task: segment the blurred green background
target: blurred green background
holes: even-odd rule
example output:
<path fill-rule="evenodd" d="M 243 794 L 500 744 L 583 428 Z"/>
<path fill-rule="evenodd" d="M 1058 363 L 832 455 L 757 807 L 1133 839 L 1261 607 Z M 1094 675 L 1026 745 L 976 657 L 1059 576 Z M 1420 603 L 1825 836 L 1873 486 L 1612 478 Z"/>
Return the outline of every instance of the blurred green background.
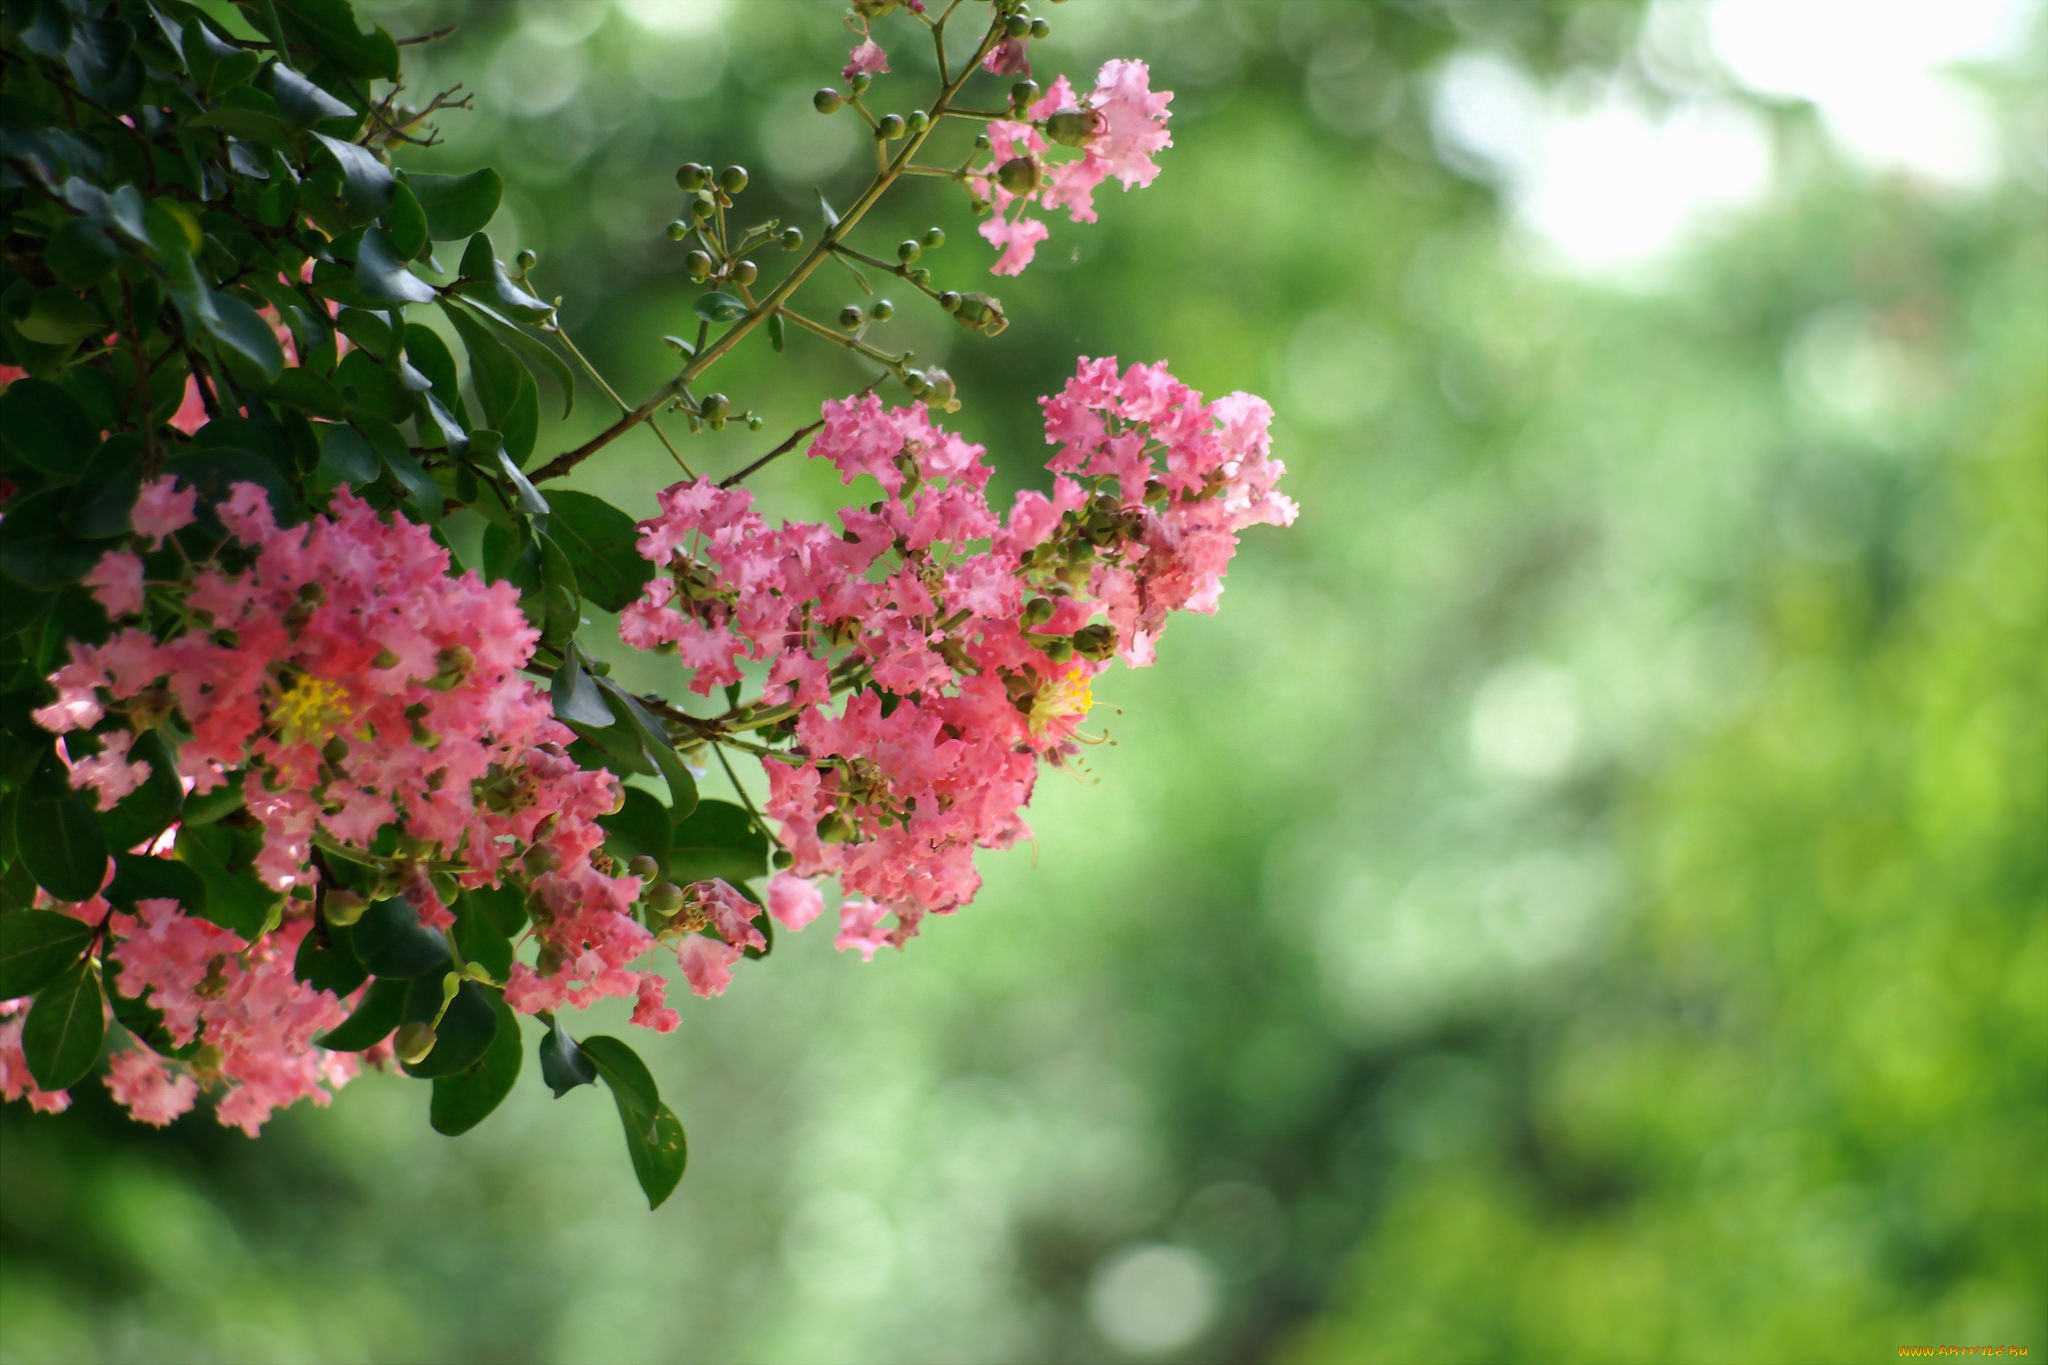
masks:
<path fill-rule="evenodd" d="M 248 1142 L 197 1114 L 162 1132 L 127 1125 L 95 1088 L 58 1119 L 0 1111 L 0 1361 L 1868 1360 L 1937 1344 L 2048 1344 L 2048 66 L 2042 7 L 1695 0 L 1570 3 L 1079 0 L 1050 6 L 1038 78 L 1134 54 L 1175 94 L 1172 148 L 1149 191 L 1103 194 L 1095 227 L 1060 221 L 1021 280 L 991 282 L 964 203 L 939 182 L 913 184 L 863 230 L 870 251 L 937 222 L 952 242 L 926 261 L 945 284 L 1000 293 L 1014 325 L 987 343 L 906 298 L 884 337 L 952 370 L 1006 490 L 1040 476 L 1035 404 L 1084 353 L 1167 360 L 1191 384 L 1269 395 L 1299 525 L 1249 532 L 1218 616 L 1176 621 L 1153 668 L 1105 680 L 1084 771 L 1043 778 L 1028 846 L 984 859 L 988 887 L 969 910 L 865 968 L 813 927 L 643 1049 L 692 1137 L 691 1172 L 660 1212 L 645 1211 L 602 1095 L 550 1098 L 531 1073 L 496 1118 L 458 1142 L 428 1130 L 421 1089 L 371 1075 Z M 418 94 L 460 81 L 478 97 L 414 167 L 499 166 L 510 183 L 499 248 L 536 247 L 570 332 L 630 400 L 671 372 L 661 333 L 690 331 L 670 173 L 685 158 L 750 167 L 745 205 L 815 227 L 813 186 L 843 200 L 869 164 L 858 125 L 809 110 L 851 42 L 827 0 L 523 0 L 371 6 L 397 35 L 461 25 L 407 60 Z M 692 440 L 698 467 L 729 472 L 867 375 L 800 334 L 780 361 L 750 342 L 718 383 L 772 426 Z M 638 514 L 674 473 L 657 445 L 629 439 L 576 476 Z M 835 477 L 787 459 L 756 482 L 769 508 L 821 516 L 841 499 Z M 882 106 L 907 111 L 928 93 L 923 52 L 898 19 Z M 553 449 L 609 419 L 603 396 L 586 388 Z M 836 273 L 802 295 L 819 317 L 860 296 Z M 636 685 L 678 680 L 634 659 Z"/>

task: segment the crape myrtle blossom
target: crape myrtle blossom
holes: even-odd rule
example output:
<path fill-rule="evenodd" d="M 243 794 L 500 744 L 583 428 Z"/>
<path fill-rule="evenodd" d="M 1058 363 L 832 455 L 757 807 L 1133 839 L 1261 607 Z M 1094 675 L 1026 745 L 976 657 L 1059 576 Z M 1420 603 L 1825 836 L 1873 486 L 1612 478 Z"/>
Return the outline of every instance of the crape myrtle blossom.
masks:
<path fill-rule="evenodd" d="M 988 502 L 985 450 L 934 424 L 926 404 L 890 409 L 872 394 L 828 402 L 810 454 L 834 464 L 847 484 L 871 479 L 884 497 L 840 511 L 837 526 L 763 519 L 746 490 L 694 478 L 659 494 L 660 514 L 641 524 L 640 552 L 662 571 L 621 617 L 621 637 L 635 648 L 673 650 L 700 696 L 742 680 L 743 661 L 765 669 L 759 701 L 734 713 L 737 725 L 790 742 L 766 755 L 767 804 L 791 866 L 770 883 L 768 909 L 786 927 L 800 927 L 823 908 L 810 879 L 835 875 L 846 891 L 837 945 L 864 953 L 913 937 L 924 915 L 959 909 L 978 889 L 974 850 L 1005 847 L 1029 833 L 1021 817 L 1042 760 L 1058 763 L 1075 752 L 1095 679 L 1113 656 L 1144 665 L 1171 611 L 1213 612 L 1239 531 L 1255 523 L 1290 524 L 1296 508 L 1274 488 L 1284 466 L 1270 458 L 1270 407 L 1246 393 L 1206 402 L 1160 365 L 1120 367 L 1114 359 L 1084 360 L 1061 393 L 1044 401 L 1053 493 L 1024 490 L 1000 517 Z M 724 963 L 702 947 L 691 977 L 723 984 Z M 745 946 L 718 926 L 727 946 Z"/>
<path fill-rule="evenodd" d="M 1133 60 L 1111 60 L 1100 69 L 1094 90 L 1079 97 L 1063 75 L 1023 111 L 1023 120 L 993 120 L 988 127 L 988 160 L 969 175 L 970 183 L 993 212 L 978 231 L 1001 252 L 991 273 L 1015 276 L 1031 262 L 1036 245 L 1048 236 L 1046 225 L 1030 216 L 1030 209 L 1066 209 L 1074 222 L 1096 222 L 1093 198 L 1096 188 L 1113 176 L 1126 188 L 1149 186 L 1159 170 L 1152 156 L 1172 144 L 1166 125 L 1171 92 L 1151 92 L 1147 64 Z M 1050 151 L 1054 144 L 1081 149 L 1080 159 L 1051 160 Z"/>

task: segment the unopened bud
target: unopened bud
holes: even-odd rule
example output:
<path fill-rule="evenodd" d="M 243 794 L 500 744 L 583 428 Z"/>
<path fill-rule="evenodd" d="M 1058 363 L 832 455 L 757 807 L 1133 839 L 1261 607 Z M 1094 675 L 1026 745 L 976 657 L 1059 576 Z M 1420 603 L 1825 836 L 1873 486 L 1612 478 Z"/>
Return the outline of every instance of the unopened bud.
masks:
<path fill-rule="evenodd" d="M 925 395 L 926 401 L 948 411 L 957 410 L 958 405 L 956 385 L 949 372 L 937 367 L 931 367 L 924 372 L 929 389 Z"/>
<path fill-rule="evenodd" d="M 907 239 L 899 244 L 896 253 L 900 262 L 907 265 L 918 259 L 922 252 L 922 245 L 913 239 Z"/>
<path fill-rule="evenodd" d="M 1004 21 L 1004 30 L 1007 36 L 1013 39 L 1022 38 L 1028 35 L 1030 28 L 1030 19 L 1018 14 L 1012 14 Z"/>
<path fill-rule="evenodd" d="M 1028 626 L 1042 625 L 1051 619 L 1056 609 L 1055 603 L 1049 598 L 1039 595 L 1026 603 L 1023 612 L 1023 623 Z"/>
<path fill-rule="evenodd" d="M 357 922 L 367 908 L 367 900 L 355 892 L 344 890 L 335 890 L 325 893 L 322 902 L 322 914 L 327 923 L 336 927 L 348 927 Z"/>
<path fill-rule="evenodd" d="M 394 1051 L 399 1060 L 408 1065 L 415 1065 L 424 1060 L 433 1049 L 438 1039 L 434 1027 L 422 1021 L 411 1021 L 400 1026 L 394 1038 Z"/>
<path fill-rule="evenodd" d="M 656 859 L 647 855 L 639 855 L 627 860 L 627 873 L 639 879 L 644 883 L 652 881 L 660 872 L 660 864 Z"/>
<path fill-rule="evenodd" d="M 667 225 L 666 232 L 669 238 L 674 241 L 681 241 L 685 239 L 691 230 L 690 224 L 681 219 L 674 219 Z"/>
<path fill-rule="evenodd" d="M 730 413 L 730 399 L 722 393 L 712 393 L 707 395 L 699 403 L 699 414 L 707 420 L 722 420 Z"/>
<path fill-rule="evenodd" d="M 1098 623 L 1087 626 L 1076 632 L 1072 638 L 1075 650 L 1083 656 L 1092 660 L 1102 660 L 1114 653 L 1117 638 L 1115 630 L 1109 625 Z"/>
<path fill-rule="evenodd" d="M 700 250 L 693 250 L 684 257 L 683 267 L 686 277 L 695 282 L 701 282 L 709 277 L 713 264 L 710 255 Z"/>
<path fill-rule="evenodd" d="M 923 246 L 928 249 L 935 249 L 943 246 L 947 236 L 941 227 L 934 226 L 927 229 L 922 238 Z"/>
<path fill-rule="evenodd" d="M 662 918 L 671 918 L 681 909 L 684 899 L 684 889 L 676 883 L 664 881 L 656 884 L 644 894 L 643 901 L 650 913 Z"/>
<path fill-rule="evenodd" d="M 999 300 L 991 296 L 977 292 L 959 295 L 959 304 L 951 310 L 962 324 L 992 338 L 1007 328 L 1008 323 Z"/>
<path fill-rule="evenodd" d="M 1043 651 L 1048 659 L 1057 664 L 1069 662 L 1074 656 L 1075 651 L 1073 645 L 1065 639 L 1056 639 L 1047 644 Z"/>
<path fill-rule="evenodd" d="M 530 272 L 537 267 L 539 258 L 536 252 L 529 248 L 519 250 L 515 257 L 515 265 L 522 274 Z"/>
<path fill-rule="evenodd" d="M 914 110 L 904 119 L 910 133 L 920 134 L 926 132 L 930 126 L 929 114 L 922 110 Z"/>
<path fill-rule="evenodd" d="M 948 290 L 940 294 L 937 301 L 943 310 L 949 313 L 956 313 L 962 305 L 963 295 L 957 291 Z"/>
<path fill-rule="evenodd" d="M 850 331 L 857 330 L 864 324 L 865 316 L 861 308 L 855 305 L 848 305 L 842 309 L 838 315 L 838 323 L 841 328 Z"/>
<path fill-rule="evenodd" d="M 715 201 L 706 196 L 692 201 L 690 205 L 690 212 L 692 216 L 701 222 L 707 222 L 716 215 L 717 206 Z"/>
<path fill-rule="evenodd" d="M 894 309 L 893 302 L 886 298 L 878 298 L 870 305 L 868 311 L 870 316 L 877 321 L 888 321 L 893 315 Z"/>
<path fill-rule="evenodd" d="M 855 831 L 851 821 L 838 811 L 833 811 L 825 816 L 818 824 L 817 833 L 821 841 L 827 843 L 842 843 L 852 838 Z"/>
<path fill-rule="evenodd" d="M 1027 156 L 1013 157 L 1001 165 L 996 172 L 997 181 L 1004 190 L 1019 196 L 1026 196 L 1036 192 L 1042 181 L 1042 169 L 1036 160 Z"/>
<path fill-rule="evenodd" d="M 1097 138 L 1103 130 L 1103 116 L 1096 110 L 1069 109 L 1056 112 L 1043 121 L 1042 127 L 1046 136 L 1054 142 L 1071 147 L 1081 147 Z"/>
<path fill-rule="evenodd" d="M 864 94 L 872 85 L 872 75 L 865 71 L 858 71 L 853 74 L 849 81 L 850 88 L 855 95 Z"/>
<path fill-rule="evenodd" d="M 1033 39 L 1041 40 L 1050 36 L 1052 30 L 1049 22 L 1041 18 L 1036 18 L 1030 21 L 1029 36 Z"/>
<path fill-rule="evenodd" d="M 790 226 L 782 230 L 778 238 L 779 244 L 787 251 L 793 252 L 802 249 L 804 242 L 804 235 L 801 229 L 795 226 Z"/>
<path fill-rule="evenodd" d="M 560 973 L 567 962 L 567 956 L 556 944 L 544 944 L 537 956 L 535 965 L 537 973 L 543 977 L 551 977 Z"/>
<path fill-rule="evenodd" d="M 1025 106 L 1037 100 L 1041 92 L 1037 82 L 1028 79 L 1017 82 L 1011 89 L 1010 98 L 1013 106 Z"/>
<path fill-rule="evenodd" d="M 907 129 L 907 124 L 901 116 L 891 113 L 883 116 L 877 121 L 876 136 L 886 142 L 903 137 Z"/>
<path fill-rule="evenodd" d="M 749 182 L 749 174 L 743 166 L 731 165 L 724 168 L 718 173 L 717 180 L 720 189 L 729 195 L 736 195 L 742 192 Z"/>
<path fill-rule="evenodd" d="M 734 283 L 743 286 L 749 286 L 758 278 L 759 272 L 757 265 L 750 260 L 742 260 L 735 263 L 730 272 L 729 277 Z"/>
<path fill-rule="evenodd" d="M 709 168 L 699 163 L 692 162 L 681 165 L 675 173 L 675 182 L 678 188 L 686 192 L 694 192 L 703 189 L 711 177 Z"/>
<path fill-rule="evenodd" d="M 350 748 L 348 741 L 339 735 L 334 735 L 322 747 L 322 757 L 329 764 L 339 765 L 349 754 Z"/>
<path fill-rule="evenodd" d="M 842 107 L 843 97 L 836 88 L 826 87 L 815 92 L 812 98 L 813 107 L 821 114 L 831 114 L 836 112 Z"/>
<path fill-rule="evenodd" d="M 530 847 L 522 857 L 522 866 L 529 875 L 538 876 L 557 871 L 561 865 L 560 855 L 552 848 L 542 844 L 537 844 Z"/>

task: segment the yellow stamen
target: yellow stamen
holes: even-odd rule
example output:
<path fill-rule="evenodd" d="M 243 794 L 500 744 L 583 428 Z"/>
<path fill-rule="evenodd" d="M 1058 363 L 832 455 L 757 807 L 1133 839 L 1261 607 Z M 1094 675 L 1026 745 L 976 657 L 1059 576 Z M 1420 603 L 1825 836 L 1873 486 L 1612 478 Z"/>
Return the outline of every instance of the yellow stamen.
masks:
<path fill-rule="evenodd" d="M 302 743 L 321 745 L 351 724 L 355 718 L 355 711 L 344 688 L 339 684 L 305 674 L 279 697 L 271 712 L 271 719 L 277 725 L 279 740 L 286 744 Z"/>
<path fill-rule="evenodd" d="M 1041 734 L 1052 725 L 1069 717 L 1085 716 L 1093 704 L 1091 675 L 1079 665 L 1045 685 L 1033 699 L 1029 715 L 1029 726 L 1034 735 Z"/>

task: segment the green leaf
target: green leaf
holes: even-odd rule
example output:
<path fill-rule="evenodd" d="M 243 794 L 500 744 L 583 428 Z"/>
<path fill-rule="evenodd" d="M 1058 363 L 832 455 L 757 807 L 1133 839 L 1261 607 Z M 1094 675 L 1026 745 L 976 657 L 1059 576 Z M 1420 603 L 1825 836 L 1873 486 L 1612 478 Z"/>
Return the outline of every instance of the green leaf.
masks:
<path fill-rule="evenodd" d="M 422 926 L 413 907 L 401 898 L 391 898 L 371 903 L 351 930 L 351 944 L 361 964 L 379 978 L 415 978 L 445 967 L 451 962 L 445 942 L 438 932 Z"/>
<path fill-rule="evenodd" d="M 613 725 L 614 718 L 594 677 L 585 668 L 579 648 L 571 641 L 564 647 L 564 661 L 552 680 L 550 692 L 554 715 L 566 721 L 601 728 Z"/>
<path fill-rule="evenodd" d="M 624 801 L 619 811 L 599 817 L 598 823 L 607 831 L 606 849 L 622 861 L 639 856 L 654 857 L 658 862 L 666 859 L 673 831 L 673 824 L 668 809 L 649 793 L 637 787 L 626 787 L 624 791 Z"/>
<path fill-rule="evenodd" d="M 496 1029 L 483 1055 L 465 1070 L 435 1078 L 430 1103 L 430 1124 L 436 1131 L 448 1136 L 457 1136 L 476 1126 L 498 1106 L 515 1085 L 524 1058 L 518 1019 L 500 996 L 491 1002 L 497 1018 Z"/>
<path fill-rule="evenodd" d="M 508 347 L 494 336 L 482 321 L 467 309 L 448 299 L 442 299 L 442 309 L 456 330 L 468 355 L 471 382 L 488 426 L 501 430 L 504 416 L 509 412 L 517 396 L 519 380 L 524 372 Z"/>
<path fill-rule="evenodd" d="M 480 317 L 499 339 L 517 351 L 525 359 L 528 372 L 539 375 L 536 366 L 547 371 L 555 380 L 562 391 L 565 402 L 563 416 L 568 416 L 572 410 L 575 386 L 573 373 L 565 360 L 550 347 L 515 324 L 474 299 L 460 299 L 460 305 Z"/>
<path fill-rule="evenodd" d="M 371 227 L 365 231 L 359 244 L 354 276 L 355 282 L 365 295 L 381 303 L 432 303 L 437 296 L 433 287 L 412 273 L 382 230 Z"/>
<path fill-rule="evenodd" d="M 515 956 L 509 935 L 525 923 L 524 894 L 515 886 L 506 886 L 465 890 L 457 898 L 453 907 L 457 918 L 452 934 L 463 960 L 483 967 L 496 980 L 505 980 Z M 507 923 L 516 926 L 509 931 L 499 926 Z"/>
<path fill-rule="evenodd" d="M 205 905 L 199 912 L 204 918 L 252 943 L 258 937 L 279 897 L 258 879 L 252 863 L 262 841 L 258 833 L 217 824 L 202 826 L 180 825 L 173 855 L 196 875 L 205 886 Z"/>
<path fill-rule="evenodd" d="M 64 522 L 74 534 L 88 539 L 126 535 L 131 529 L 131 511 L 140 489 L 143 447 L 139 438 L 130 432 L 117 432 L 101 445 L 84 466 L 65 506 Z"/>
<path fill-rule="evenodd" d="M 840 220 L 840 216 L 824 197 L 821 190 L 816 191 L 818 200 L 827 229 L 836 227 Z"/>
<path fill-rule="evenodd" d="M 428 245 L 428 225 L 424 211 L 407 183 L 401 182 L 395 188 L 391 205 L 381 219 L 392 247 L 400 256 L 408 260 L 418 257 Z"/>
<path fill-rule="evenodd" d="M 302 939 L 294 961 L 294 977 L 317 990 L 323 990 L 344 999 L 367 979 L 368 973 L 354 953 L 347 929 L 317 921 Z"/>
<path fill-rule="evenodd" d="M 436 241 L 459 240 L 480 232 L 495 214 L 502 197 L 503 183 L 496 171 L 486 168 L 462 175 L 409 174 L 408 182 L 425 214 L 429 235 Z"/>
<path fill-rule="evenodd" d="M 283 0 L 276 6 L 279 19 L 287 35 L 328 60 L 346 74 L 362 79 L 397 80 L 400 68 L 398 46 L 385 30 L 379 26 L 366 33 L 359 30 L 352 7 L 344 0 Z"/>
<path fill-rule="evenodd" d="M 70 394 L 54 383 L 36 378 L 20 378 L 0 391 L 0 446 L 32 466 L 68 480 L 75 473 L 84 454 L 98 445 L 98 434 L 84 410 Z"/>
<path fill-rule="evenodd" d="M 700 296 L 694 304 L 694 311 L 698 317 L 712 323 L 730 323 L 746 316 L 750 310 L 742 300 L 721 292 L 713 291 Z"/>
<path fill-rule="evenodd" d="M 489 238 L 480 233 L 472 236 L 461 260 L 457 289 L 463 294 L 483 294 L 505 311 L 532 321 L 539 321 L 552 317 L 555 309 L 516 284 L 495 256 Z"/>
<path fill-rule="evenodd" d="M 106 229 L 96 222 L 81 218 L 67 220 L 50 236 L 44 256 L 45 264 L 60 283 L 73 288 L 87 288 L 101 281 L 121 258 L 121 250 Z"/>
<path fill-rule="evenodd" d="M 129 760 L 146 762 L 151 770 L 142 785 L 119 801 L 113 809 L 99 815 L 102 832 L 110 847 L 128 850 L 155 838 L 176 820 L 183 805 L 184 790 L 175 765 L 175 756 L 159 730 L 151 730 L 135 741 L 130 751 Z"/>
<path fill-rule="evenodd" d="M 491 1044 L 500 1022 L 493 1005 L 499 1000 L 496 994 L 473 980 L 463 979 L 436 1028 L 434 1047 L 418 1063 L 401 1064 L 405 1073 L 423 1079 L 457 1074 L 479 1060 Z M 430 973 L 413 979 L 406 1007 L 406 1018 L 431 1021 L 443 998 L 443 977 Z"/>
<path fill-rule="evenodd" d="M 355 111 L 348 105 L 298 72 L 280 63 L 274 63 L 257 81 L 276 101 L 281 112 L 292 125 L 302 128 L 331 119 L 355 118 Z M 350 143 L 335 143 L 334 139 L 315 133 L 322 143 L 353 147 Z"/>
<path fill-rule="evenodd" d="M 321 448 L 320 460 L 313 477 L 314 487 L 325 490 L 346 484 L 359 491 L 377 479 L 382 471 L 381 464 L 362 434 L 346 424 L 324 424 L 316 427 Z"/>
<path fill-rule="evenodd" d="M 0 915 L 0 999 L 15 999 L 33 994 L 83 957 L 93 937 L 93 926 L 68 915 L 29 909 Z"/>
<path fill-rule="evenodd" d="M 363 1051 L 385 1040 L 401 1024 L 410 990 L 410 982 L 400 979 L 378 979 L 371 983 L 349 1017 L 334 1029 L 314 1039 L 320 1046 L 335 1051 Z"/>
<path fill-rule="evenodd" d="M 669 741 L 665 729 L 640 701 L 608 678 L 600 678 L 598 683 L 618 719 L 637 732 L 649 757 L 654 761 L 670 788 L 672 818 L 679 822 L 697 806 L 697 790 L 694 780 Z"/>
<path fill-rule="evenodd" d="M 96 332 L 104 333 L 109 330 L 108 325 L 91 305 L 74 293 L 63 289 L 47 289 L 35 295 L 27 313 L 15 319 L 15 326 L 23 337 L 46 345 L 69 347 Z"/>
<path fill-rule="evenodd" d="M 592 494 L 565 490 L 551 494 L 548 532 L 571 559 L 583 598 L 606 610 L 618 612 L 638 598 L 644 585 L 654 576 L 654 566 L 637 552 L 638 526 L 629 515 Z"/>
<path fill-rule="evenodd" d="M 122 852 L 115 855 L 116 875 L 103 893 L 109 903 L 120 909 L 132 911 L 137 902 L 145 899 L 164 898 L 178 901 L 187 912 L 205 918 L 207 895 L 205 883 L 190 866 L 167 857 Z"/>
<path fill-rule="evenodd" d="M 274 329 L 255 309 L 232 295 L 215 292 L 212 297 L 212 310 L 202 315 L 202 324 L 207 334 L 235 355 L 254 364 L 268 382 L 276 383 L 283 368 L 283 354 Z"/>
<path fill-rule="evenodd" d="M 683 1127 L 675 1115 L 662 1104 L 650 1073 L 629 1047 L 616 1039 L 601 1035 L 583 1040 L 581 1050 L 613 1093 L 636 1176 L 653 1209 L 666 1200 L 679 1182 L 687 1165 L 687 1145 Z"/>
<path fill-rule="evenodd" d="M 62 1091 L 82 1079 L 97 1061 L 105 1035 L 105 1006 L 98 977 L 89 959 L 56 976 L 37 996 L 23 1028 L 21 1042 L 27 1066 L 40 1089 Z"/>
<path fill-rule="evenodd" d="M 597 1074 L 595 1066 L 584 1057 L 578 1045 L 557 1020 L 543 1016 L 547 1029 L 538 1046 L 538 1056 L 543 1078 L 557 1099 L 578 1086 L 594 1084 Z"/>
<path fill-rule="evenodd" d="M 62 524 L 67 490 L 53 487 L 12 501 L 0 521 L 0 573 L 31 589 L 49 591 L 77 581 L 87 574 L 111 545 L 105 541 L 82 540 L 66 532 Z M 16 388 L 35 381 L 17 381 Z"/>
<path fill-rule="evenodd" d="M 38 884 L 61 902 L 83 902 L 97 894 L 107 873 L 108 851 L 98 823 L 87 800 L 70 787 L 65 767 L 51 751 L 40 760 L 21 792 L 15 813 L 17 846 L 23 862 Z"/>
<path fill-rule="evenodd" d="M 677 823 L 671 841 L 667 865 L 670 879 L 682 884 L 718 877 L 736 885 L 765 874 L 768 844 L 749 813 L 737 804 L 709 799 L 700 803 L 692 814 Z"/>
<path fill-rule="evenodd" d="M 786 343 L 785 327 L 781 313 L 777 312 L 771 314 L 767 320 L 767 334 L 773 351 L 779 354 L 784 351 Z"/>

